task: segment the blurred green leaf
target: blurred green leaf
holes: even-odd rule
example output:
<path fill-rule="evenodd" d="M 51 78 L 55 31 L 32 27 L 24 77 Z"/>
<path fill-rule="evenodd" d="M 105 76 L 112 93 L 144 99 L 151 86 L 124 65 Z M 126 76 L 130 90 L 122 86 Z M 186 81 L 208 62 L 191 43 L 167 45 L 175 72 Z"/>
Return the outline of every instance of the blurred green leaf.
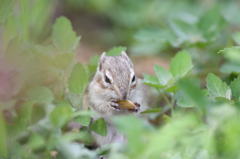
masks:
<path fill-rule="evenodd" d="M 227 84 L 220 79 L 220 78 L 215 75 L 211 73 L 209 75 L 208 73 L 207 80 L 207 87 L 209 96 L 213 98 L 219 97 L 223 97 L 230 100 L 231 98 L 231 90 L 227 85 Z"/>
<path fill-rule="evenodd" d="M 191 97 L 189 98 L 188 94 L 180 90 L 181 91 L 177 91 L 175 95 L 176 101 L 177 101 L 177 105 L 181 107 L 185 107 L 189 108 L 190 106 L 190 108 L 195 106 L 195 103 L 192 101 Z"/>
<path fill-rule="evenodd" d="M 70 22 L 67 18 L 63 17 L 59 17 L 56 21 L 54 25 L 53 24 L 52 40 L 54 45 L 63 53 L 70 53 L 76 49 L 78 45 L 80 39 L 72 29 L 71 23 Z"/>
<path fill-rule="evenodd" d="M 176 94 L 176 96 L 180 96 L 181 97 L 177 97 L 177 102 L 180 106 L 185 107 L 193 106 L 197 106 L 203 110 L 204 112 L 205 110 L 205 109 L 208 104 L 208 102 L 205 96 L 205 95 L 204 91 L 200 89 L 199 83 L 198 80 L 194 79 L 183 79 L 178 82 L 179 89 L 181 92 L 181 94 Z"/>
<path fill-rule="evenodd" d="M 216 6 L 211 8 L 207 11 L 203 12 L 203 13 L 200 17 L 199 21 L 198 22 L 198 26 L 201 31 L 205 37 L 206 37 L 208 41 L 211 41 L 216 39 L 218 34 L 220 34 L 224 28 L 226 23 L 225 24 L 225 20 L 221 13 L 220 9 Z"/>
<path fill-rule="evenodd" d="M 8 154 L 7 143 L 7 133 L 5 121 L 3 115 L 2 111 L 1 113 L 0 111 L 0 157 L 3 158 L 7 158 Z"/>
<path fill-rule="evenodd" d="M 120 47 L 115 47 L 110 50 L 105 54 L 108 56 L 119 56 L 121 53 L 126 51 L 126 47 L 124 47 L 118 46 Z"/>
<path fill-rule="evenodd" d="M 223 64 L 220 69 L 221 72 L 224 73 L 230 74 L 231 73 L 240 73 L 240 64 L 230 63 L 229 62 L 224 64 Z"/>
<path fill-rule="evenodd" d="M 32 150 L 36 150 L 41 148 L 44 147 L 46 142 L 45 143 L 45 139 L 40 135 L 35 133 L 31 135 L 29 139 L 28 145 Z"/>
<path fill-rule="evenodd" d="M 196 22 L 193 23 L 192 21 L 190 22 L 180 19 L 175 19 L 174 21 L 172 20 L 170 24 L 170 26 L 171 28 L 178 38 L 175 42 L 172 42 L 173 46 L 178 47 L 179 47 L 184 44 L 195 44 L 199 43 L 204 42 L 206 41 L 204 37 L 203 37 L 201 33 L 196 26 Z"/>
<path fill-rule="evenodd" d="M 239 99 L 240 95 L 240 77 L 239 77 L 235 79 L 231 82 L 230 86 L 232 91 L 232 96 L 237 99 Z"/>
<path fill-rule="evenodd" d="M 56 67 L 61 69 L 65 69 L 72 63 L 74 58 L 74 54 L 70 54 L 64 53 L 63 54 L 59 54 L 53 57 L 52 61 L 51 61 L 54 65 Z"/>
<path fill-rule="evenodd" d="M 224 57 L 230 61 L 236 64 L 239 64 L 240 60 L 240 55 L 239 57 L 240 53 L 240 47 L 238 46 L 233 46 L 235 47 L 224 48 L 224 49 L 219 51 L 219 53 L 223 53 Z"/>
<path fill-rule="evenodd" d="M 180 115 L 181 116 L 176 116 L 168 121 L 169 124 L 167 124 L 151 133 L 151 137 L 147 138 L 148 140 L 144 142 L 140 143 L 143 144 L 144 148 L 139 155 L 138 158 L 144 159 L 147 158 L 155 159 L 168 157 L 173 158 L 177 157 L 178 158 L 184 158 L 198 156 L 191 147 L 196 147 L 201 149 L 205 148 L 201 145 L 204 145 L 205 138 L 196 143 L 197 139 L 198 139 L 203 136 L 206 137 L 205 135 L 199 136 L 198 135 L 199 133 L 203 134 L 205 132 L 201 132 L 195 131 L 197 132 L 190 131 L 193 130 L 197 130 L 197 128 L 201 127 L 196 118 L 194 115 L 186 114 L 184 116 Z M 190 133 L 191 134 L 191 138 L 189 138 Z M 187 148 L 189 151 L 185 151 Z"/>
<path fill-rule="evenodd" d="M 227 158 L 234 159 L 239 157 L 239 153 L 238 149 L 240 145 L 239 140 L 238 140 L 240 137 L 240 133 L 239 120 L 240 122 L 239 114 L 234 114 L 231 118 L 227 118 L 217 130 L 216 135 L 215 142 L 217 151 L 219 156 L 223 158 Z"/>
<path fill-rule="evenodd" d="M 159 85 L 159 83 L 158 78 L 154 76 L 150 75 L 144 74 L 144 83 L 150 86 L 158 88 L 161 88 L 163 86 Z"/>
<path fill-rule="evenodd" d="M 1 0 L 0 11 L 0 24 L 6 21 L 9 16 L 10 14 L 11 16 L 11 9 L 13 5 L 14 0 Z"/>
<path fill-rule="evenodd" d="M 50 116 L 51 121 L 53 125 L 57 127 L 61 127 L 65 124 L 72 118 L 73 112 L 70 104 L 65 102 L 58 104 L 51 113 Z"/>
<path fill-rule="evenodd" d="M 18 115 L 19 127 L 20 125 L 24 128 L 30 124 L 32 119 L 32 115 L 36 115 L 31 113 L 33 112 L 33 105 L 34 103 L 31 101 L 30 101 L 28 102 L 27 102 L 23 104 L 20 106 L 19 107 Z"/>
<path fill-rule="evenodd" d="M 87 115 L 79 115 L 78 117 L 73 120 L 79 123 L 83 126 L 88 126 L 89 125 L 91 120 L 91 116 Z"/>
<path fill-rule="evenodd" d="M 237 45 L 240 45 L 240 32 L 237 32 L 233 34 L 233 39 Z"/>
<path fill-rule="evenodd" d="M 113 119 L 114 124 L 117 126 L 118 130 L 124 134 L 127 137 L 128 141 L 128 146 L 127 148 L 129 157 L 135 157 L 139 158 L 136 156 L 140 155 L 139 152 L 143 152 L 145 147 L 144 140 L 144 136 L 143 137 L 142 135 L 146 129 L 147 127 L 149 131 L 149 127 L 145 126 L 144 121 L 141 119 L 131 115 L 127 115 L 125 116 L 115 116 Z M 137 135 L 138 137 L 135 136 Z M 145 140 L 147 137 L 145 136 L 146 137 Z"/>
<path fill-rule="evenodd" d="M 38 103 L 51 103 L 53 101 L 54 97 L 52 92 L 49 88 L 42 86 L 36 86 L 38 87 L 34 87 L 30 89 L 27 93 L 27 99 L 33 102 Z"/>
<path fill-rule="evenodd" d="M 91 144 L 92 142 L 91 133 L 90 135 L 89 131 L 80 130 L 82 131 L 78 132 L 69 132 L 65 134 L 62 136 L 62 140 L 63 140 L 67 142 L 72 142 L 77 141 L 84 142 L 86 144 Z"/>
<path fill-rule="evenodd" d="M 90 129 L 95 132 L 102 136 L 106 136 L 107 134 L 107 125 L 104 119 L 105 118 L 100 118 L 94 121 L 93 122 L 90 126 Z"/>
<path fill-rule="evenodd" d="M 159 82 L 159 84 L 164 86 L 164 85 L 168 84 L 168 83 L 172 78 L 172 74 L 167 70 L 160 66 L 156 65 L 154 66 L 154 70 Z"/>
<path fill-rule="evenodd" d="M 41 105 L 35 104 L 37 105 L 32 105 L 34 106 L 30 109 L 32 109 L 31 116 L 31 124 L 34 124 L 38 122 L 39 120 L 44 119 L 44 118 L 46 114 L 45 106 L 44 108 L 43 105 Z"/>
<path fill-rule="evenodd" d="M 184 77 L 192 68 L 193 67 L 191 57 L 186 51 L 180 51 L 182 52 L 178 52 L 175 57 L 171 59 L 170 68 L 170 70 L 173 76 L 178 79 L 179 78 Z"/>
<path fill-rule="evenodd" d="M 70 77 L 68 81 L 68 85 L 69 89 L 72 93 L 81 94 L 85 89 L 88 83 L 89 75 L 88 71 L 85 65 L 80 64 L 76 64 L 73 69 Z"/>
<path fill-rule="evenodd" d="M 140 113 L 143 114 L 156 113 L 158 113 L 162 111 L 162 108 L 152 108 L 148 109 Z"/>
<path fill-rule="evenodd" d="M 96 71 L 99 59 L 99 56 L 92 56 L 90 59 L 88 67 L 89 72 L 90 76 L 93 76 Z"/>

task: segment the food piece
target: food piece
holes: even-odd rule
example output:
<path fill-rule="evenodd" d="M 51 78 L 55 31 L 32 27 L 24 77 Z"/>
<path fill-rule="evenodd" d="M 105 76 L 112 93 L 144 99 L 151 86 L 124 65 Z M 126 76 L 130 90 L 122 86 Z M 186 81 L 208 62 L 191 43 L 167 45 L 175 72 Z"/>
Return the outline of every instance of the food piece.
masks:
<path fill-rule="evenodd" d="M 139 105 L 137 105 L 131 101 L 129 100 L 118 100 L 120 101 L 115 102 L 119 104 L 119 108 L 123 110 L 138 111 Z"/>

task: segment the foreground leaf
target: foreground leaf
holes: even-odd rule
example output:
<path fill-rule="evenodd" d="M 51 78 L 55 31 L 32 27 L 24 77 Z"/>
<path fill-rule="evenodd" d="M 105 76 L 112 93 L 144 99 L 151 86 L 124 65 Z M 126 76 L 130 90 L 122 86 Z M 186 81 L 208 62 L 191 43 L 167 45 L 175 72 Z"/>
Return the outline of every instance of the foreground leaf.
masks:
<path fill-rule="evenodd" d="M 204 111 L 208 103 L 207 98 L 206 100 L 205 93 L 200 88 L 198 80 L 192 79 L 183 79 L 178 82 L 179 89 L 181 91 L 181 95 L 180 99 L 178 98 L 177 97 L 177 102 L 180 106 L 185 107 L 196 106 L 200 108 Z"/>
<path fill-rule="evenodd" d="M 223 53 L 224 57 L 230 61 L 235 64 L 239 64 L 240 60 L 240 55 L 239 57 L 240 51 L 240 47 L 238 46 L 232 46 L 234 47 L 224 48 L 224 49 L 219 51 L 219 53 Z"/>
<path fill-rule="evenodd" d="M 236 44 L 240 45 L 240 32 L 236 32 L 238 33 L 234 33 L 233 37 L 233 41 L 234 40 Z"/>
<path fill-rule="evenodd" d="M 72 93 L 81 94 L 84 90 L 86 87 L 88 83 L 89 75 L 87 68 L 83 65 L 81 64 L 76 64 L 74 67 L 69 79 L 68 83 L 69 89 Z"/>
<path fill-rule="evenodd" d="M 36 150 L 44 147 L 46 143 L 44 142 L 46 142 L 44 138 L 40 135 L 35 133 L 33 133 L 29 139 L 28 146 L 32 148 L 30 149 Z"/>
<path fill-rule="evenodd" d="M 159 82 L 161 85 L 165 85 L 169 83 L 168 82 L 172 79 L 172 74 L 167 70 L 160 66 L 156 65 L 154 67 L 154 71 L 157 77 Z"/>
<path fill-rule="evenodd" d="M 7 134 L 5 124 L 5 120 L 4 120 L 2 112 L 0 112 L 0 158 L 6 158 L 8 154 L 7 145 Z"/>
<path fill-rule="evenodd" d="M 148 109 L 140 113 L 143 114 L 156 113 L 160 113 L 162 110 L 162 108 L 152 108 Z"/>
<path fill-rule="evenodd" d="M 193 66 L 192 62 L 191 57 L 186 51 L 182 51 L 178 53 L 177 54 L 171 61 L 170 66 L 170 70 L 173 76 L 178 79 L 179 78 L 183 77 L 184 76 L 191 70 Z"/>
<path fill-rule="evenodd" d="M 89 125 L 91 120 L 91 116 L 89 115 L 79 115 L 74 121 L 78 122 L 79 123 L 83 126 L 88 126 Z"/>
<path fill-rule="evenodd" d="M 53 26 L 53 30 L 52 37 L 53 43 L 61 52 L 66 53 L 70 52 L 75 50 L 78 44 L 80 39 L 73 30 L 70 22 L 67 18 L 63 17 L 59 17 L 61 18 L 58 18 Z"/>
<path fill-rule="evenodd" d="M 232 96 L 237 99 L 240 97 L 240 77 L 239 77 L 235 79 L 231 82 L 230 86 L 232 91 Z"/>
<path fill-rule="evenodd" d="M 223 64 L 220 69 L 221 72 L 224 73 L 228 73 L 226 74 L 233 73 L 240 73 L 240 65 L 236 63 L 232 63 L 228 62 L 228 63 Z"/>
<path fill-rule="evenodd" d="M 39 86 L 37 87 L 32 88 L 28 91 L 27 95 L 27 99 L 33 102 L 38 103 L 51 103 L 53 101 L 54 97 L 52 91 L 48 88 L 43 86 Z"/>
<path fill-rule="evenodd" d="M 51 111 L 50 117 L 52 124 L 57 127 L 62 127 L 70 118 L 71 120 L 71 118 L 73 114 L 72 108 L 71 108 L 70 104 L 63 102 L 65 103 L 62 103 L 58 104 L 52 112 Z"/>
<path fill-rule="evenodd" d="M 219 97 L 223 97 L 230 100 L 231 98 L 231 90 L 227 85 L 227 84 L 220 79 L 220 78 L 215 75 L 211 73 L 209 75 L 208 73 L 207 80 L 207 87 L 209 96 L 213 98 Z"/>
<path fill-rule="evenodd" d="M 186 93 L 182 91 L 177 91 L 179 92 L 176 92 L 175 96 L 177 103 L 177 105 L 181 107 L 185 107 L 189 108 L 190 106 L 190 108 L 195 106 L 194 102 L 189 97 Z"/>
<path fill-rule="evenodd" d="M 95 132 L 102 136 L 106 136 L 107 134 L 107 126 L 105 120 L 102 118 L 100 118 L 96 120 L 91 124 L 90 129 Z"/>
<path fill-rule="evenodd" d="M 153 87 L 157 88 L 161 88 L 163 86 L 160 85 L 158 80 L 157 77 L 150 75 L 144 74 L 144 81 L 143 79 L 144 84 L 146 84 Z"/>

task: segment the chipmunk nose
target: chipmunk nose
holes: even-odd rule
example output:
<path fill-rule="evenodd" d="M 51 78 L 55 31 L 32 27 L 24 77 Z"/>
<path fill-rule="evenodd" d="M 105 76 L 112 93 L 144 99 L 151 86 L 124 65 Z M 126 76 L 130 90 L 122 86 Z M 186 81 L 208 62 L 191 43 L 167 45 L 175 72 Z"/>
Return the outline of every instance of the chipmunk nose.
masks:
<path fill-rule="evenodd" d="M 128 95 L 128 93 L 125 88 L 121 88 L 115 87 L 114 88 L 118 96 L 121 100 L 126 100 Z"/>
<path fill-rule="evenodd" d="M 126 100 L 128 95 L 127 91 L 125 89 L 121 89 L 123 90 L 120 90 L 122 98 L 122 100 Z"/>
<path fill-rule="evenodd" d="M 123 100 L 126 100 L 127 98 L 127 92 L 123 92 L 122 96 Z"/>

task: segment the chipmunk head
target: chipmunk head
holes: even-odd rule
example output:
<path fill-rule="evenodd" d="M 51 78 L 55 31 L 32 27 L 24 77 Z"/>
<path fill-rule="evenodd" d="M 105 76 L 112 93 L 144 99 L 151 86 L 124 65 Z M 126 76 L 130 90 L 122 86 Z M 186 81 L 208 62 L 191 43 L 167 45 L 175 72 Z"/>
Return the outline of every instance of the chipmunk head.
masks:
<path fill-rule="evenodd" d="M 100 60 L 95 77 L 94 77 L 98 84 L 101 91 L 105 96 L 104 98 L 108 98 L 110 100 L 122 100 L 127 99 L 131 91 L 136 87 L 137 81 L 134 71 L 132 62 L 125 52 L 123 52 L 118 56 L 108 56 L 104 53 L 101 55 Z"/>

